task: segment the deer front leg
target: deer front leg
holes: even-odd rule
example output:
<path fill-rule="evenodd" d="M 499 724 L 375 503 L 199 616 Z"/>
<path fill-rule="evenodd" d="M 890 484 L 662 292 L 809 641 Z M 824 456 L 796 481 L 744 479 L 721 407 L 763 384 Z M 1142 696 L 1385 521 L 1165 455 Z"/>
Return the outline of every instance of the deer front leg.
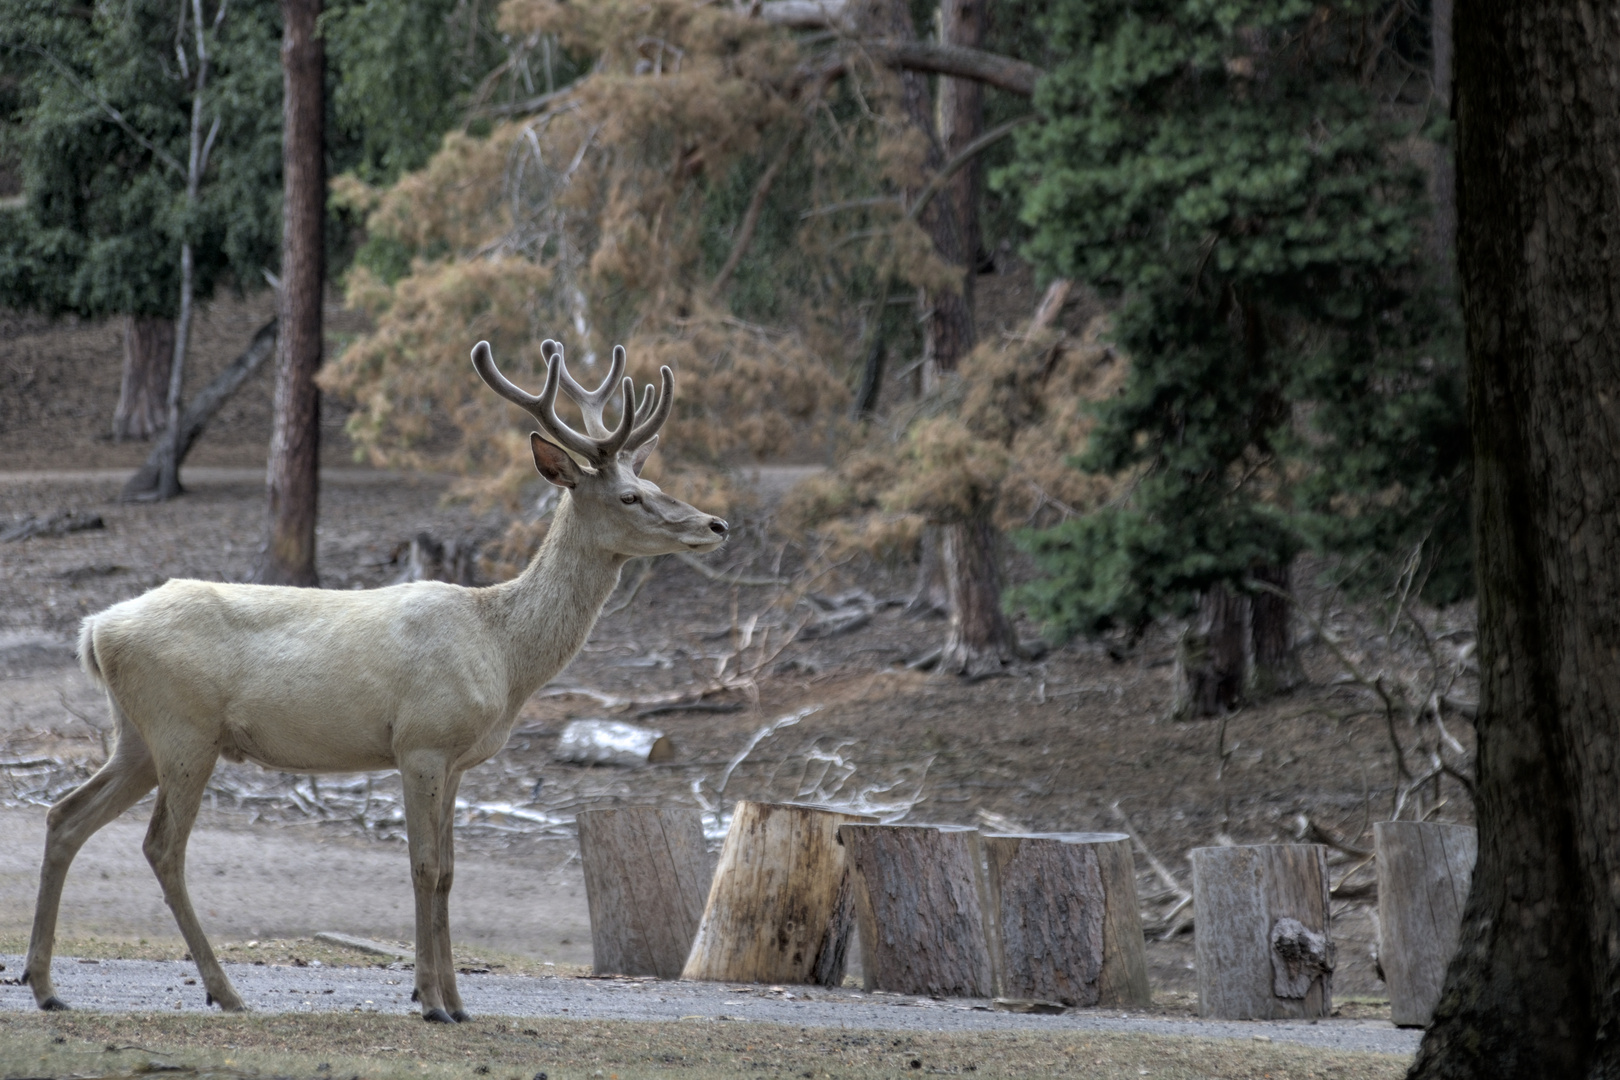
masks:
<path fill-rule="evenodd" d="M 66 1005 L 56 996 L 50 974 L 56 926 L 63 885 L 74 858 L 89 837 L 144 796 L 158 781 L 146 743 L 121 716 L 114 753 L 96 774 L 53 806 L 47 816 L 47 830 L 35 916 L 22 979 L 33 991 L 38 1007 L 47 1011 L 65 1009 Z"/>
<path fill-rule="evenodd" d="M 455 802 L 462 774 L 458 770 L 448 779 L 441 805 L 439 836 L 439 873 L 434 895 L 433 918 L 433 940 L 436 959 L 441 975 L 440 987 L 444 1006 L 455 1021 L 464 1022 L 470 1019 L 463 1007 L 457 987 L 449 924 L 448 901 L 453 881 Z"/>
<path fill-rule="evenodd" d="M 453 970 L 444 960 L 449 950 L 437 946 L 435 911 L 439 880 L 442 870 L 441 831 L 446 793 L 452 778 L 444 754 L 420 752 L 403 757 L 400 762 L 415 908 L 415 991 L 425 1020 L 432 1022 L 455 1022 L 446 1005 L 443 989 L 446 976 L 453 978 Z"/>
<path fill-rule="evenodd" d="M 163 747 L 159 774 L 159 789 L 143 848 L 204 983 L 209 1001 L 227 1012 L 246 1012 L 245 1004 L 220 965 L 193 909 L 184 877 L 186 849 L 205 786 L 216 761 L 215 747 L 196 738 L 173 738 L 171 745 Z"/>

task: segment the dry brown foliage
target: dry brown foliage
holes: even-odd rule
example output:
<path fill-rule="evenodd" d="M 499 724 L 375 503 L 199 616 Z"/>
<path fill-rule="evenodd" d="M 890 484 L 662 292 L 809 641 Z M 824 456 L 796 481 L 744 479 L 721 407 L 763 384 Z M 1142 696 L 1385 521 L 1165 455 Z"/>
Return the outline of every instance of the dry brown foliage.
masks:
<path fill-rule="evenodd" d="M 662 363 L 676 370 L 680 395 L 663 444 L 672 450 L 660 482 L 722 514 L 733 497 L 714 471 L 752 459 L 822 455 L 847 406 L 850 363 L 871 314 L 866 296 L 885 273 L 912 287 L 959 288 L 961 274 L 937 257 L 926 235 L 905 217 L 904 192 L 920 185 L 926 147 L 898 110 L 896 78 L 858 55 L 829 63 L 844 45 L 811 42 L 747 17 L 746 9 L 676 0 L 600 0 L 587 4 L 540 0 L 506 0 L 501 25 L 515 36 L 554 33 L 565 47 L 597 57 L 593 71 L 524 120 L 501 125 L 485 138 L 454 132 L 428 167 L 380 193 L 348 177 L 334 184 L 334 199 L 367 218 L 368 234 L 410 254 L 410 271 L 390 282 L 361 267 L 347 278 L 348 302 L 370 314 L 373 326 L 328 366 L 321 383 L 357 406 L 349 430 L 360 450 L 377 462 L 457 471 L 468 478 L 459 491 L 515 505 L 530 474 L 523 414 L 494 401 L 468 370 L 468 350 L 479 338 L 491 341 L 498 362 L 522 385 L 541 380 L 539 345 L 546 336 L 564 340 L 573 369 L 584 379 L 601 376 L 611 344 L 624 343 L 637 381 L 649 381 Z M 772 326 L 738 318 L 703 266 L 704 206 L 736 167 L 758 178 L 776 158 L 797 161 L 802 226 L 791 253 L 793 289 Z M 932 439 L 918 432 L 911 458 L 972 469 L 986 483 L 999 467 L 939 426 Z"/>
<path fill-rule="evenodd" d="M 895 423 L 871 428 L 863 445 L 848 455 L 838 469 L 799 486 L 784 504 L 784 517 L 797 527 L 816 530 L 832 542 L 834 552 L 856 549 L 883 556 L 911 553 L 925 525 L 967 520 L 988 511 L 1002 530 L 1044 524 L 1091 509 L 1113 495 L 1120 481 L 1079 472 L 1067 462 L 1082 450 L 1093 422 L 1088 406 L 1115 393 L 1122 383 L 1127 364 L 1103 339 L 1107 320 L 1098 318 L 1076 337 L 1057 331 L 1010 335 L 980 345 L 956 372 L 944 377 L 937 392 Z"/>

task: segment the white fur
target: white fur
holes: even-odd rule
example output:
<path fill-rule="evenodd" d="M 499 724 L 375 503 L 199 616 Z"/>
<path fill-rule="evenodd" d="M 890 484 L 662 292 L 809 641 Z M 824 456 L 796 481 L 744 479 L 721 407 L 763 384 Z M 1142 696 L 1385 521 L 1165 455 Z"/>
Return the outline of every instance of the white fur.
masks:
<path fill-rule="evenodd" d="M 52 808 L 26 975 L 41 1008 L 59 1008 L 48 972 L 62 883 L 73 857 L 90 835 L 157 786 L 158 796 L 144 846 L 212 999 L 230 1011 L 243 1005 L 218 963 L 190 906 L 184 880 L 184 846 L 217 756 L 297 773 L 401 769 L 417 915 L 416 989 L 428 1019 L 464 1018 L 450 958 L 448 919 L 455 795 L 462 773 L 504 746 L 520 705 L 571 660 L 586 639 L 628 558 L 719 546 L 726 524 L 666 495 L 636 474 L 646 455 L 631 448 L 583 469 L 542 442 L 535 447 L 537 466 L 566 487 L 546 541 L 522 576 L 486 589 L 423 581 L 369 591 L 337 591 L 176 580 L 84 619 L 79 639 L 80 664 L 106 690 L 118 733 L 114 754 L 98 773 Z"/>

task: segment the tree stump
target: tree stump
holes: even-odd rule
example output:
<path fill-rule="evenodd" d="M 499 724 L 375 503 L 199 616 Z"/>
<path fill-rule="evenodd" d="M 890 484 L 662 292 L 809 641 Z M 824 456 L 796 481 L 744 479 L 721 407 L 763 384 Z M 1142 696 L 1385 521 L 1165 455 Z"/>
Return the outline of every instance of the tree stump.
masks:
<path fill-rule="evenodd" d="M 598 974 L 653 975 L 670 980 L 679 977 L 698 927 L 710 878 L 699 810 L 685 807 L 630 806 L 581 811 L 578 815 L 579 842 L 592 931 L 593 969 Z"/>
<path fill-rule="evenodd" d="M 1473 827 L 1426 822 L 1394 821 L 1374 824 L 1378 874 L 1379 958 L 1390 995 L 1393 1022 L 1399 1026 L 1426 1027 L 1438 1002 L 1447 966 L 1456 951 L 1463 909 L 1470 889 L 1472 872 L 1477 852 L 1477 833 Z"/>
<path fill-rule="evenodd" d="M 1010 998 L 1054 1001 L 1073 1006 L 1142 1006 L 1152 1003 L 1129 837 L 1118 833 L 987 835 L 982 839 L 989 865 L 988 890 L 998 994 Z"/>
<path fill-rule="evenodd" d="M 839 825 L 872 822 L 876 818 L 809 805 L 742 801 L 737 803 L 694 942 L 681 975 L 685 979 L 739 982 L 841 984 L 853 921 L 853 892 L 847 880 L 845 849 L 836 842 Z"/>
<path fill-rule="evenodd" d="M 994 994 L 992 960 L 985 919 L 986 900 L 978 832 L 962 827 L 873 825 L 841 825 L 837 834 L 847 853 L 861 945 L 865 989 L 940 996 L 990 997 Z"/>
<path fill-rule="evenodd" d="M 1329 882 L 1323 845 L 1257 845 L 1201 848 L 1191 852 L 1195 919 L 1195 947 L 1200 1015 L 1225 1019 L 1321 1018 L 1331 1012 L 1331 976 L 1335 960 L 1328 913 Z"/>

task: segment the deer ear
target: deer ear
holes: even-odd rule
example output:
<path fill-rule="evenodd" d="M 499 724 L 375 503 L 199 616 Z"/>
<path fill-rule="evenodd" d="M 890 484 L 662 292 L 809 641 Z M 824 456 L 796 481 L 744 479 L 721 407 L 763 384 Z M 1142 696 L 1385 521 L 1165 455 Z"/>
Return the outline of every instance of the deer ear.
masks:
<path fill-rule="evenodd" d="M 567 489 L 574 489 L 581 475 L 581 470 L 574 460 L 563 450 L 545 439 L 537 432 L 530 435 L 531 448 L 537 470 L 547 481 L 556 486 Z"/>
<path fill-rule="evenodd" d="M 633 472 L 636 476 L 640 476 L 646 462 L 656 448 L 658 441 L 658 435 L 654 434 L 635 451 L 631 462 Z"/>

